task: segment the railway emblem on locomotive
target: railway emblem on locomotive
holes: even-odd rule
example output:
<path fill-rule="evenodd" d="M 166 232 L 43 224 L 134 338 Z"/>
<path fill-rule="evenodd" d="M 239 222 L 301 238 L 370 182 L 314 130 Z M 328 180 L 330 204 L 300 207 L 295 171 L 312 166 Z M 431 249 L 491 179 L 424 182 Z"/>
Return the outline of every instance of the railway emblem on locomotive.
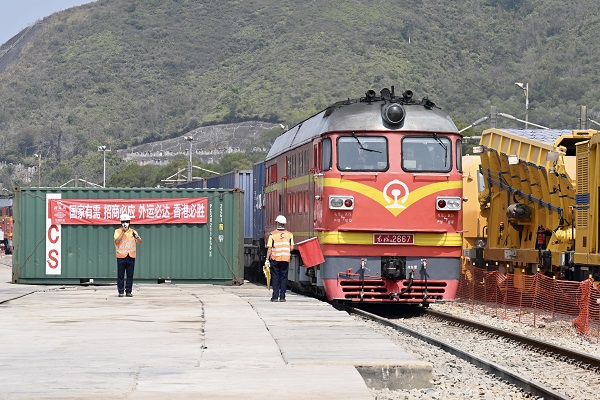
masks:
<path fill-rule="evenodd" d="M 407 201 L 409 194 L 409 190 L 406 184 L 400 180 L 394 179 L 396 180 L 391 181 L 384 187 L 383 192 L 383 196 L 385 200 L 389 205 L 385 208 L 402 209 L 407 208 L 398 202 L 404 203 Z M 388 191 L 391 196 L 388 195 Z"/>

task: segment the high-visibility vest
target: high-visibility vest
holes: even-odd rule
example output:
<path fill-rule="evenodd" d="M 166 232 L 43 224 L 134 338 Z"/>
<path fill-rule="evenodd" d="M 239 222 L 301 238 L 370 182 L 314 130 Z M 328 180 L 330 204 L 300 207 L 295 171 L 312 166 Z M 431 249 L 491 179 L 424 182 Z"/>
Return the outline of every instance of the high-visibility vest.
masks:
<path fill-rule="evenodd" d="M 136 241 L 133 235 L 134 230 L 130 228 L 128 231 L 126 231 L 123 237 L 120 242 L 115 242 L 116 252 L 116 258 L 124 258 L 128 255 L 132 258 L 136 258 Z M 121 227 L 115 231 L 114 236 L 115 241 L 120 235 L 122 230 Z"/>
<path fill-rule="evenodd" d="M 286 230 L 275 230 L 271 232 L 268 244 L 271 244 L 271 254 L 270 259 L 277 261 L 285 261 L 289 262 L 291 257 L 291 248 L 293 245 L 293 234 Z"/>

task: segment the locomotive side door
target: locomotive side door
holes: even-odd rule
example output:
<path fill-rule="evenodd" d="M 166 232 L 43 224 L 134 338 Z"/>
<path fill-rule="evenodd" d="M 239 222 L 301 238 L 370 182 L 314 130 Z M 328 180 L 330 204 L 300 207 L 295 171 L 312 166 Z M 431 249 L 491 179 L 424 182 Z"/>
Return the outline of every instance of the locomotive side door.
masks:
<path fill-rule="evenodd" d="M 324 138 L 323 140 L 313 142 L 313 168 L 314 174 L 312 178 L 313 180 L 313 194 L 312 198 L 314 229 L 316 231 L 321 231 L 323 224 L 323 205 L 325 200 L 323 198 L 323 186 L 324 172 L 331 168 L 331 138 Z"/>

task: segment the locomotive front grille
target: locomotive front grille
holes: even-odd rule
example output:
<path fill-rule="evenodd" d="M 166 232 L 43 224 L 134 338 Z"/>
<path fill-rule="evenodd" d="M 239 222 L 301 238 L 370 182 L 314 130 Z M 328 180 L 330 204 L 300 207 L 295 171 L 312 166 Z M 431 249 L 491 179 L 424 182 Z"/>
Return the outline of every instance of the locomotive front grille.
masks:
<path fill-rule="evenodd" d="M 359 280 L 340 280 L 339 284 L 344 294 L 344 298 L 350 300 L 390 300 L 392 292 L 388 288 L 385 281 L 381 280 L 369 280 L 365 279 L 364 283 Z M 446 292 L 447 282 L 435 282 L 428 281 L 425 287 L 425 281 L 413 281 L 413 284 L 407 292 L 397 297 L 395 301 L 406 302 L 422 302 L 426 291 L 428 300 L 441 300 Z M 410 281 L 406 280 L 401 282 L 402 289 L 408 286 Z"/>
<path fill-rule="evenodd" d="M 343 289 L 346 288 L 353 288 L 357 287 L 359 288 L 363 286 L 365 287 L 373 287 L 371 288 L 379 287 L 383 288 L 385 290 L 386 285 L 384 281 L 380 280 L 369 280 L 365 279 L 364 281 L 364 285 L 363 285 L 363 281 L 357 280 L 344 280 L 340 281 L 340 285 Z"/>

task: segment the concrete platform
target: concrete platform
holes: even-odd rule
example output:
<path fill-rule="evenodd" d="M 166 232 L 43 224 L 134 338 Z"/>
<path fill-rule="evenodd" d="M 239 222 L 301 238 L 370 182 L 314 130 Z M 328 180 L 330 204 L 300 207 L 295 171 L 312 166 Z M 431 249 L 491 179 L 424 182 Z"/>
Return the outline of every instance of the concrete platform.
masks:
<path fill-rule="evenodd" d="M 237 287 L 205 285 L 134 285 L 134 298 L 118 298 L 115 286 L 76 286 L 54 287 L 10 284 L 10 267 L 0 264 L 0 397 L 14 399 L 64 399 L 87 398 L 110 399 L 269 399 L 282 397 L 287 400 L 316 398 L 348 400 L 374 399 L 369 388 L 407 389 L 431 386 L 431 364 L 415 359 L 412 355 L 343 312 L 317 300 L 289 293 L 287 303 L 272 303 L 266 287 L 248 284 Z"/>

